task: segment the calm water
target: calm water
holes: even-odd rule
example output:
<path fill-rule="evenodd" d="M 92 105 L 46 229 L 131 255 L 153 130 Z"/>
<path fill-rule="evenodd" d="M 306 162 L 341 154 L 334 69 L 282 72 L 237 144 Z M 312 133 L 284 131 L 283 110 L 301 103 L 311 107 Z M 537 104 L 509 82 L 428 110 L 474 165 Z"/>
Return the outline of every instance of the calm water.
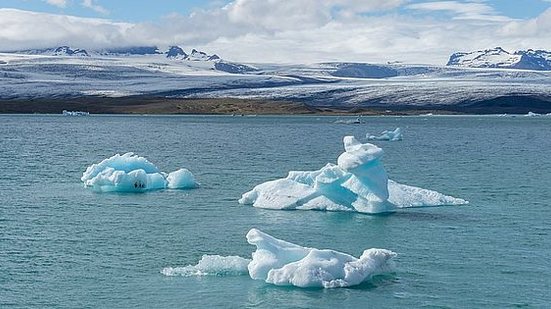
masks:
<path fill-rule="evenodd" d="M 0 307 L 128 307 L 203 308 L 286 307 L 291 308 L 440 307 L 550 307 L 551 295 L 551 118 L 443 117 L 388 117 L 366 118 L 363 125 L 337 125 L 331 117 L 166 117 L 95 116 L 83 118 L 55 116 L 0 116 Z M 301 211 L 270 211 L 237 204 L 237 199 L 256 184 L 285 175 L 290 170 L 316 169 L 328 162 L 334 162 L 342 150 L 342 136 L 351 134 L 360 137 L 396 127 L 404 129 L 404 142 L 378 142 L 385 150 L 384 163 L 391 178 L 403 183 L 432 189 L 469 200 L 469 206 L 411 209 L 387 216 Z M 365 248 L 378 247 L 398 252 L 396 276 L 351 289 L 309 290 L 271 286 L 246 276 L 189 278 L 163 276 L 160 271 L 163 267 L 194 264 L 205 254 L 250 256 L 254 248 L 246 243 L 244 235 L 254 226 L 277 237 L 306 246 L 337 249 L 358 256 Z M 146 157 L 165 172 L 187 166 L 202 184 L 200 189 L 188 191 L 165 191 L 142 194 L 95 194 L 83 188 L 79 178 L 87 166 L 119 152 L 131 151 Z"/>

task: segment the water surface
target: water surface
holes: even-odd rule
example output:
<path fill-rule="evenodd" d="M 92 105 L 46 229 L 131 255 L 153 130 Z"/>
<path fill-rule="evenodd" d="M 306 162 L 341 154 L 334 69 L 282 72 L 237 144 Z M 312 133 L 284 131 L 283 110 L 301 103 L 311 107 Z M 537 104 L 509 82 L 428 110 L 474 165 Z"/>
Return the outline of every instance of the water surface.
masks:
<path fill-rule="evenodd" d="M 0 306 L 73 308 L 78 307 L 250 308 L 375 307 L 548 307 L 551 302 L 551 228 L 549 224 L 551 201 L 551 118 L 445 117 L 369 117 L 360 125 L 333 124 L 337 117 L 109 116 L 73 117 L 28 115 L 24 116 L 2 115 L 0 122 Z M 469 206 L 411 209 L 385 216 L 307 211 L 273 211 L 238 205 L 237 198 L 258 183 L 285 176 L 289 170 L 312 170 L 335 160 L 342 151 L 342 138 L 345 134 L 360 137 L 401 126 L 405 135 L 402 142 L 375 142 L 385 150 L 384 162 L 390 178 L 403 183 L 426 188 L 470 200 Z M 351 289 L 315 290 L 271 286 L 245 276 L 223 277 L 166 277 L 159 272 L 163 267 L 194 264 L 205 254 L 236 255 L 249 257 L 254 248 L 246 243 L 245 234 L 253 226 L 277 237 L 306 246 L 333 249 L 359 256 L 364 249 L 374 247 L 390 249 L 398 253 L 396 275 Z M 165 172 L 188 167 L 202 184 L 200 189 L 186 191 L 168 190 L 141 194 L 97 194 L 83 188 L 80 178 L 86 166 L 127 150 L 146 157 Z"/>

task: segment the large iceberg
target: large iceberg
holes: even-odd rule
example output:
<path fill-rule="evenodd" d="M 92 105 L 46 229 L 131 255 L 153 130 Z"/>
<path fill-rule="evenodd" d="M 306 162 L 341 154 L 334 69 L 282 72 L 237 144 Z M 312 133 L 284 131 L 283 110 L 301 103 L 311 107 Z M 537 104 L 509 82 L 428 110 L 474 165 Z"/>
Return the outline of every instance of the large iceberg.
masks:
<path fill-rule="evenodd" d="M 129 152 L 122 155 L 118 154 L 88 167 L 81 178 L 85 186 L 97 192 L 142 192 L 167 188 L 176 189 L 183 189 L 194 188 L 198 186 L 192 173 L 186 169 L 180 169 L 169 174 L 161 172 L 157 167 L 146 159 Z"/>
<path fill-rule="evenodd" d="M 286 178 L 266 182 L 258 185 L 250 191 L 242 195 L 238 203 L 254 205 L 254 207 L 276 209 L 324 210 L 331 211 L 352 211 L 375 214 L 395 211 L 397 208 L 446 205 L 459 205 L 468 203 L 467 201 L 442 194 L 435 191 L 404 185 L 389 180 L 381 161 L 383 150 L 372 144 L 361 144 L 352 136 L 345 136 L 344 141 L 345 152 L 340 155 L 336 165 L 329 163 L 321 169 L 316 171 L 291 171 Z"/>
<path fill-rule="evenodd" d="M 289 285 L 306 288 L 319 287 L 327 288 L 348 287 L 358 285 L 369 280 L 374 276 L 393 271 L 392 260 L 397 254 L 387 249 L 366 249 L 359 258 L 333 250 L 310 248 L 304 247 L 278 239 L 256 229 L 251 229 L 246 236 L 249 243 L 256 246 L 257 250 L 252 255 L 252 260 L 248 265 L 249 274 L 252 279 L 260 280 L 277 285 Z"/>
<path fill-rule="evenodd" d="M 401 141 L 402 139 L 402 133 L 400 128 L 399 127 L 394 130 L 385 130 L 379 135 L 372 135 L 368 133 L 366 135 L 367 140 L 388 141 Z"/>
<path fill-rule="evenodd" d="M 370 280 L 375 276 L 393 272 L 394 266 L 393 259 L 397 254 L 389 250 L 383 249 L 366 249 L 359 258 L 333 250 L 302 247 L 292 243 L 281 240 L 255 229 L 251 229 L 246 236 L 248 243 L 257 247 L 256 251 L 252 253 L 252 260 L 236 256 L 204 255 L 198 264 L 181 267 L 167 267 L 161 270 L 161 273 L 167 276 L 198 276 L 213 275 L 217 276 L 249 274 L 252 279 L 264 281 L 271 284 L 283 286 L 293 286 L 305 288 L 334 288 L 355 286 Z"/>

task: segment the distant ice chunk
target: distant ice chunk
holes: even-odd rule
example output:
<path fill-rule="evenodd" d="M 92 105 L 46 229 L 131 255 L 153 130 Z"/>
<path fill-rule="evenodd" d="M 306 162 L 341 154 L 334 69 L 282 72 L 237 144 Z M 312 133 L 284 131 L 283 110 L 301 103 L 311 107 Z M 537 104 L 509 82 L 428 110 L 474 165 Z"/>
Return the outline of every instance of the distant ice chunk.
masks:
<path fill-rule="evenodd" d="M 151 190 L 156 190 L 168 188 L 178 189 L 195 188 L 197 184 L 193 175 L 188 169 L 183 169 L 167 174 L 162 172 L 153 164 L 145 158 L 136 155 L 132 153 L 126 153 L 122 155 L 117 154 L 96 164 L 94 164 L 88 167 L 81 178 L 85 186 L 97 192 L 143 192 Z"/>
<path fill-rule="evenodd" d="M 89 112 L 79 111 L 71 111 L 63 110 L 62 113 L 63 116 L 88 116 L 90 115 Z"/>
<path fill-rule="evenodd" d="M 362 123 L 360 117 L 358 117 L 354 119 L 338 119 L 333 123 L 338 124 L 360 124 Z"/>
<path fill-rule="evenodd" d="M 313 171 L 291 171 L 286 178 L 266 182 L 256 186 L 250 191 L 242 195 L 239 203 L 252 205 L 259 208 L 340 211 L 351 211 L 374 214 L 379 213 L 392 212 L 399 208 L 429 206 L 452 205 L 459 205 L 468 203 L 467 201 L 449 196 L 433 191 L 400 184 L 389 180 L 381 160 L 383 155 L 383 150 L 372 144 L 367 143 L 363 144 L 351 136 L 345 136 L 344 141 L 345 152 L 340 155 L 336 165 L 330 163 L 319 170 Z"/>
<path fill-rule="evenodd" d="M 252 255 L 253 259 L 248 265 L 249 274 L 252 279 L 261 280 L 275 285 L 286 286 L 294 286 L 304 288 L 329 288 L 348 287 L 358 285 L 369 280 L 374 276 L 394 271 L 392 260 L 397 254 L 389 250 L 381 249 L 369 249 L 364 251 L 360 258 L 336 251 L 327 249 L 323 250 L 304 247 L 278 239 L 256 229 L 251 229 L 246 236 L 249 243 L 256 246 L 257 250 Z"/>
<path fill-rule="evenodd" d="M 394 130 L 390 131 L 391 130 L 387 130 L 383 131 L 380 135 L 372 135 L 368 133 L 366 135 L 367 140 L 388 141 L 401 141 L 402 139 L 402 132 L 400 128 L 399 127 Z"/>
<path fill-rule="evenodd" d="M 528 113 L 523 116 L 528 117 L 537 117 L 542 116 L 541 114 L 537 113 L 536 113 L 529 111 Z"/>
<path fill-rule="evenodd" d="M 161 274 L 168 276 L 183 276 L 187 277 L 194 276 L 217 276 L 240 275 L 248 274 L 248 265 L 251 260 L 236 256 L 205 255 L 204 254 L 198 264 L 181 267 L 167 267 L 161 270 Z"/>

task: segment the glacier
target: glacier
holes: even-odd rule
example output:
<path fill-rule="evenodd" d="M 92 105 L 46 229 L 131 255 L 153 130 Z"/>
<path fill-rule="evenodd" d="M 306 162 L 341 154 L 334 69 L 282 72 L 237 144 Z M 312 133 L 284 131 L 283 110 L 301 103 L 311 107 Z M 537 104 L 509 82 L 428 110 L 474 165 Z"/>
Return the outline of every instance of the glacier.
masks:
<path fill-rule="evenodd" d="M 143 192 L 168 188 L 173 189 L 187 189 L 194 188 L 198 186 L 193 174 L 188 169 L 180 169 L 169 174 L 162 172 L 153 164 L 143 157 L 142 157 L 129 152 L 122 155 L 118 154 L 104 160 L 99 163 L 89 166 L 83 174 L 81 178 L 85 186 L 96 192 Z"/>
<path fill-rule="evenodd" d="M 168 276 L 203 276 L 207 275 L 220 276 L 248 274 L 253 279 L 280 286 L 293 286 L 303 288 L 344 288 L 358 285 L 370 280 L 375 276 L 394 272 L 394 264 L 393 259 L 398 255 L 390 250 L 375 248 L 364 250 L 363 254 L 358 258 L 348 254 L 328 249 L 320 249 L 304 247 L 274 237 L 257 229 L 253 228 L 246 235 L 247 243 L 256 246 L 256 250 L 252 254 L 252 259 L 234 256 L 204 255 L 198 264 L 181 267 L 166 267 L 161 270 L 161 274 Z"/>
<path fill-rule="evenodd" d="M 266 182 L 258 185 L 248 192 L 244 193 L 239 200 L 239 204 L 250 205 L 260 208 L 287 210 L 314 210 L 337 211 L 351 211 L 372 214 L 393 212 L 400 208 L 467 204 L 468 201 L 439 193 L 431 190 L 405 185 L 388 179 L 387 174 L 381 161 L 384 150 L 370 143 L 361 144 L 354 136 L 346 136 L 343 141 L 345 150 L 338 158 L 337 165 L 329 163 L 318 171 L 291 171 L 286 178 Z"/>
<path fill-rule="evenodd" d="M 287 101 L 301 103 L 316 111 L 337 107 L 341 110 L 361 112 L 365 109 L 396 112 L 407 110 L 482 113 L 526 114 L 529 110 L 539 113 L 550 113 L 551 71 L 527 70 L 403 64 L 388 64 L 374 65 L 358 63 L 279 64 L 263 64 L 235 63 L 221 59 L 200 61 L 180 61 L 178 57 L 185 57 L 175 50 L 170 57 L 154 48 L 131 49 L 96 53 L 89 51 L 89 57 L 63 56 L 47 54 L 8 53 L 0 52 L 0 100 L 15 102 L 33 100 L 37 103 L 29 112 L 51 112 L 41 100 L 65 100 L 70 103 L 75 100 L 90 103 L 85 110 L 94 113 L 106 111 L 95 110 L 96 102 L 118 102 L 112 98 L 135 99 L 145 97 L 171 100 L 225 98 Z M 83 108 L 68 103 L 58 110 Z M 8 105 L 2 105 L 0 112 L 12 112 Z M 514 103 L 522 99 L 522 104 Z"/>
<path fill-rule="evenodd" d="M 366 135 L 367 140 L 388 141 L 401 141 L 403 137 L 402 132 L 400 128 L 396 128 L 395 130 L 387 130 L 383 131 L 380 135 L 372 135 L 368 133 Z"/>

